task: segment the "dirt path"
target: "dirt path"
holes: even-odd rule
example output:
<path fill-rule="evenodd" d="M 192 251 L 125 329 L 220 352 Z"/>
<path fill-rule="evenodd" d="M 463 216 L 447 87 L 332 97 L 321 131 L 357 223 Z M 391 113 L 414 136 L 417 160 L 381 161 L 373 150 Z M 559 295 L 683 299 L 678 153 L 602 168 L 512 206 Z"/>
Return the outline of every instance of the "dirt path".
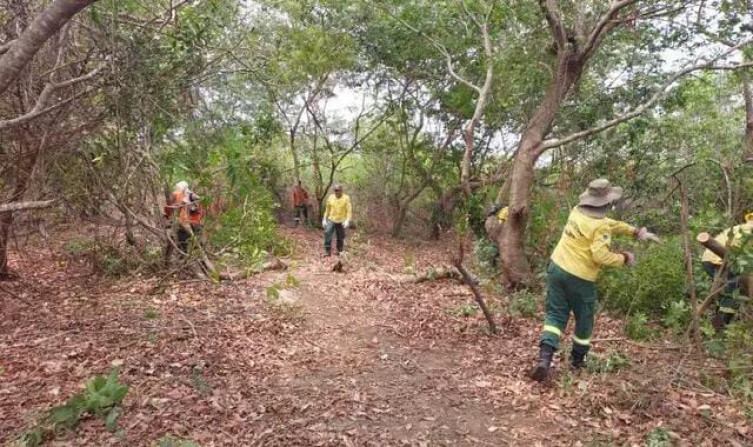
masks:
<path fill-rule="evenodd" d="M 333 260 L 322 260 L 318 231 L 284 230 L 296 248 L 287 272 L 269 272 L 242 282 L 214 285 L 142 275 L 111 280 L 91 275 L 87 256 L 74 256 L 57 246 L 14 254 L 13 264 L 23 279 L 2 285 L 0 332 L 0 445 L 12 439 L 50 407 L 62 403 L 92 377 L 120 364 L 122 380 L 130 386 L 118 433 L 109 433 L 98 419 L 85 420 L 75 433 L 60 433 L 49 446 L 153 446 L 166 435 L 194 441 L 203 446 L 365 446 L 640 445 L 655 431 L 681 445 L 751 445 L 747 418 L 738 402 L 708 388 L 692 375 L 694 359 L 672 350 L 642 349 L 621 342 L 596 345 L 596 357 L 627 359 L 623 366 L 575 376 L 560 367 L 553 381 L 545 387 L 531 382 L 525 374 L 535 358 L 541 314 L 526 318 L 510 312 L 510 298 L 486 292 L 501 327 L 501 335 L 488 336 L 482 316 L 475 314 L 468 288 L 452 281 L 408 283 L 397 280 L 409 269 L 419 272 L 447 262 L 443 245 L 351 234 L 345 274 L 329 271 Z M 620 322 L 601 316 L 598 337 L 620 338 Z M 682 382 L 676 381 L 680 362 L 686 367 Z M 279 292 L 279 299 L 269 298 L 271 289 Z"/>

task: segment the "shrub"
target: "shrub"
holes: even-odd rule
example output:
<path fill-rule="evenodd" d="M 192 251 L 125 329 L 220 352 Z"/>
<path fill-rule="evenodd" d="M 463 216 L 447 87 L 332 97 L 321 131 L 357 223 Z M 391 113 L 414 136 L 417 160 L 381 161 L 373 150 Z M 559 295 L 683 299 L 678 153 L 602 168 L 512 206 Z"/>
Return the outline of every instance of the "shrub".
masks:
<path fill-rule="evenodd" d="M 657 427 L 649 433 L 646 437 L 645 444 L 643 444 L 647 447 L 672 447 L 674 443 L 669 433 L 665 428 L 661 427 Z"/>
<path fill-rule="evenodd" d="M 647 340 L 653 337 L 653 332 L 648 323 L 648 317 L 643 312 L 636 312 L 628 317 L 625 328 L 625 332 L 628 337 L 633 340 Z"/>
<path fill-rule="evenodd" d="M 514 293 L 511 297 L 510 308 L 513 313 L 526 317 L 534 317 L 538 312 L 541 299 L 539 296 L 526 290 L 522 290 Z"/>
<path fill-rule="evenodd" d="M 587 370 L 591 373 L 612 373 L 621 371 L 627 369 L 630 365 L 629 359 L 622 353 L 616 351 L 612 351 L 608 355 L 602 356 L 592 354 L 587 357 L 586 364 Z"/>
<path fill-rule="evenodd" d="M 676 332 L 682 332 L 688 325 L 691 318 L 691 314 L 690 307 L 687 301 L 684 300 L 680 301 L 668 302 L 664 315 L 661 319 L 662 324 L 667 328 L 671 329 Z"/>
<path fill-rule="evenodd" d="M 638 247 L 637 257 L 638 261 L 634 267 L 615 269 L 606 269 L 605 273 L 598 283 L 598 289 L 602 304 L 605 308 L 627 314 L 635 312 L 640 312 L 653 317 L 661 317 L 664 310 L 670 307 L 672 303 L 685 300 L 685 273 L 683 249 L 680 239 L 675 237 L 666 239 L 663 244 L 654 244 Z"/>
<path fill-rule="evenodd" d="M 21 447 L 35 447 L 40 445 L 60 430 L 75 430 L 83 418 L 88 415 L 100 418 L 104 421 L 107 428 L 114 433 L 117 429 L 117 423 L 122 411 L 120 406 L 129 389 L 128 387 L 119 382 L 118 369 L 113 369 L 108 376 L 97 376 L 87 384 L 84 391 L 71 397 L 65 404 L 51 409 L 39 423 L 19 436 L 17 444 Z"/>

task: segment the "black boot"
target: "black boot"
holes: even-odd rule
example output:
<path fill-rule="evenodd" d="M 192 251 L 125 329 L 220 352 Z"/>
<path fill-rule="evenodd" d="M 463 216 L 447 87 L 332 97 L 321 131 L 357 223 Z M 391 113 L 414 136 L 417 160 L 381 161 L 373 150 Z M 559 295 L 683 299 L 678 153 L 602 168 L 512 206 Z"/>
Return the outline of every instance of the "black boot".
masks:
<path fill-rule="evenodd" d="M 553 357 L 555 351 L 552 346 L 545 344 L 541 344 L 540 347 L 539 361 L 537 365 L 531 373 L 531 378 L 539 382 L 543 382 L 547 380 Z"/>
<path fill-rule="evenodd" d="M 711 323 L 717 334 L 723 333 L 728 325 L 733 321 L 735 315 L 734 314 L 717 310 L 717 311 L 711 319 Z"/>
<path fill-rule="evenodd" d="M 577 344 L 574 343 L 572 348 L 571 355 L 571 367 L 576 370 L 579 370 L 585 367 L 585 359 L 590 347 Z"/>

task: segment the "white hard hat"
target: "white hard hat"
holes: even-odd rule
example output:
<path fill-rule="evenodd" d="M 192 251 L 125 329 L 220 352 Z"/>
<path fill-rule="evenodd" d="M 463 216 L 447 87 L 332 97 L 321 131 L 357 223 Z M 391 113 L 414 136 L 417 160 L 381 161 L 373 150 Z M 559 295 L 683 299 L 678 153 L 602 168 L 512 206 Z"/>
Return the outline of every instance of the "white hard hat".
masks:
<path fill-rule="evenodd" d="M 178 190 L 183 191 L 187 191 L 189 187 L 188 183 L 185 181 L 180 181 L 175 185 L 175 189 Z"/>

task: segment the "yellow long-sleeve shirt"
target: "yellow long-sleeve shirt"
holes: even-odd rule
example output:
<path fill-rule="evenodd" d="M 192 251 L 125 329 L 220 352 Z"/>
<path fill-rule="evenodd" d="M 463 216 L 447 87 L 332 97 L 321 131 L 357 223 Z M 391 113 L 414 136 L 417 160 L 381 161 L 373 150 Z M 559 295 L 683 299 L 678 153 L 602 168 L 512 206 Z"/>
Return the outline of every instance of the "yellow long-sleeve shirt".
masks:
<path fill-rule="evenodd" d="M 744 235 L 749 235 L 753 230 L 753 222 L 747 222 L 747 223 L 727 229 L 715 237 L 716 241 L 723 246 L 738 246 Z M 709 262 L 718 265 L 722 265 L 723 259 L 707 249 L 704 252 L 702 256 L 702 262 Z M 728 241 L 730 232 L 732 233 L 733 237 L 732 241 Z"/>
<path fill-rule="evenodd" d="M 577 206 L 571 212 L 561 238 L 550 259 L 564 270 L 582 279 L 589 281 L 596 281 L 602 266 L 620 267 L 624 265 L 624 256 L 619 253 L 615 253 L 610 250 L 612 234 L 630 235 L 635 233 L 636 228 L 626 223 L 607 218 L 597 218 L 586 215 Z"/>
<path fill-rule="evenodd" d="M 327 199 L 324 218 L 336 223 L 343 223 L 344 221 L 352 219 L 352 208 L 350 198 L 348 195 L 344 194 L 338 199 L 335 194 L 331 194 Z"/>

